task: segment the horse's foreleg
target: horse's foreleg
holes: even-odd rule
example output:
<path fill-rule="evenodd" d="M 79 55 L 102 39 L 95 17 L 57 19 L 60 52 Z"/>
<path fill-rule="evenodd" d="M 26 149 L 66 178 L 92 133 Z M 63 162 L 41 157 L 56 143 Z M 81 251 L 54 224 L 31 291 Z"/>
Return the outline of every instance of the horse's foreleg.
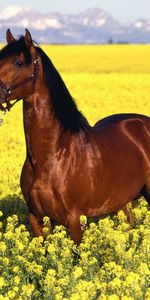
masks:
<path fill-rule="evenodd" d="M 80 215 L 76 213 L 71 213 L 68 218 L 69 227 L 71 238 L 76 244 L 79 244 L 81 241 L 83 233 L 81 228 L 80 221 Z"/>
<path fill-rule="evenodd" d="M 28 218 L 28 220 L 30 224 L 31 228 L 33 232 L 36 237 L 44 235 L 43 234 L 42 229 L 43 225 L 41 221 L 42 220 L 39 220 L 36 216 L 31 213 L 29 213 Z"/>

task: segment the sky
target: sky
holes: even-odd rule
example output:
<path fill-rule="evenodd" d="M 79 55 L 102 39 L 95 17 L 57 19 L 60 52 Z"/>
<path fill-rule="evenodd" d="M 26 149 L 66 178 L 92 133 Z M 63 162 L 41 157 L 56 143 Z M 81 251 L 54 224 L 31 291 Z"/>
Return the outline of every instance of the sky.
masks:
<path fill-rule="evenodd" d="M 121 22 L 126 23 L 134 21 L 138 19 L 150 19 L 150 0 L 25 0 L 0 0 L 0 10 L 2 14 L 5 13 L 9 14 L 13 9 L 17 9 L 17 6 L 24 7 L 29 7 L 42 12 L 57 12 L 71 14 L 75 14 L 83 11 L 89 8 L 94 7 L 98 7 L 106 11 Z M 6 12 L 6 7 L 12 6 L 13 4 L 14 8 L 8 9 L 8 7 Z"/>

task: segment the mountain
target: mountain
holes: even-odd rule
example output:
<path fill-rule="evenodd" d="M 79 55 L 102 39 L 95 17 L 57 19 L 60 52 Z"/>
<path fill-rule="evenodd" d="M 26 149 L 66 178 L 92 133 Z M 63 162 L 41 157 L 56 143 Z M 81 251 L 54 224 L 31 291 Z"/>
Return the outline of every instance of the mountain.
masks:
<path fill-rule="evenodd" d="M 24 33 L 24 28 L 28 28 L 32 33 L 32 35 L 37 42 L 42 43 L 71 44 L 95 44 L 112 42 L 117 43 L 150 43 L 150 20 L 137 20 L 133 23 L 124 25 L 110 15 L 106 12 L 98 8 L 89 9 L 77 15 L 68 15 L 56 13 L 48 13 L 44 14 L 29 8 L 21 8 L 15 7 L 15 9 L 5 9 L 8 11 L 2 11 L 0 18 L 0 41 L 5 43 L 5 35 L 7 28 L 10 28 L 15 35 L 19 35 Z"/>

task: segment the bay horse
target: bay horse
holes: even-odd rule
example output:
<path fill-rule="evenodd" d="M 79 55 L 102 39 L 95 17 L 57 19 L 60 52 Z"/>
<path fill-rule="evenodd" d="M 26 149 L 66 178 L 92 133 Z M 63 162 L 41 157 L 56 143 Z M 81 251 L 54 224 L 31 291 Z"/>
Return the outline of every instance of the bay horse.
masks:
<path fill-rule="evenodd" d="M 78 109 L 63 80 L 48 57 L 41 48 L 33 42 L 30 32 L 26 29 L 25 35 L 16 40 L 8 28 L 6 35 L 7 44 L 0 52 L 0 109 L 4 109 L 4 102 L 9 110 L 11 106 L 11 100 L 23 99 L 23 117 L 26 146 L 26 159 L 23 166 L 21 176 L 21 188 L 29 209 L 29 221 L 33 231 L 36 236 L 42 235 L 42 220 L 45 215 L 69 228 L 72 240 L 77 243 L 81 242 L 82 234 L 80 223 L 80 216 L 84 215 L 93 217 L 117 211 L 135 198 L 141 192 L 150 204 L 150 117 L 133 113 L 112 115 L 99 121 L 92 128 Z"/>

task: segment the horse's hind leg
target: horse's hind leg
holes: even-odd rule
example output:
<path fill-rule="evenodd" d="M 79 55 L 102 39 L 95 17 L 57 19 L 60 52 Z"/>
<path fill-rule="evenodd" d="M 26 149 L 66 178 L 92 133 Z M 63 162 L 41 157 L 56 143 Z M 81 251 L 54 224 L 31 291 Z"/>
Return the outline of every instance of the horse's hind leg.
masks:
<path fill-rule="evenodd" d="M 148 185 L 148 183 L 145 185 L 144 186 L 142 189 L 141 193 L 144 197 L 148 203 L 149 207 L 150 205 L 150 182 Z"/>
<path fill-rule="evenodd" d="M 142 197 L 143 195 L 146 201 L 147 201 L 149 206 L 150 206 L 150 168 L 149 171 L 146 172 L 146 174 L 145 183 L 142 189 L 141 190 L 140 194 L 141 194 Z"/>

